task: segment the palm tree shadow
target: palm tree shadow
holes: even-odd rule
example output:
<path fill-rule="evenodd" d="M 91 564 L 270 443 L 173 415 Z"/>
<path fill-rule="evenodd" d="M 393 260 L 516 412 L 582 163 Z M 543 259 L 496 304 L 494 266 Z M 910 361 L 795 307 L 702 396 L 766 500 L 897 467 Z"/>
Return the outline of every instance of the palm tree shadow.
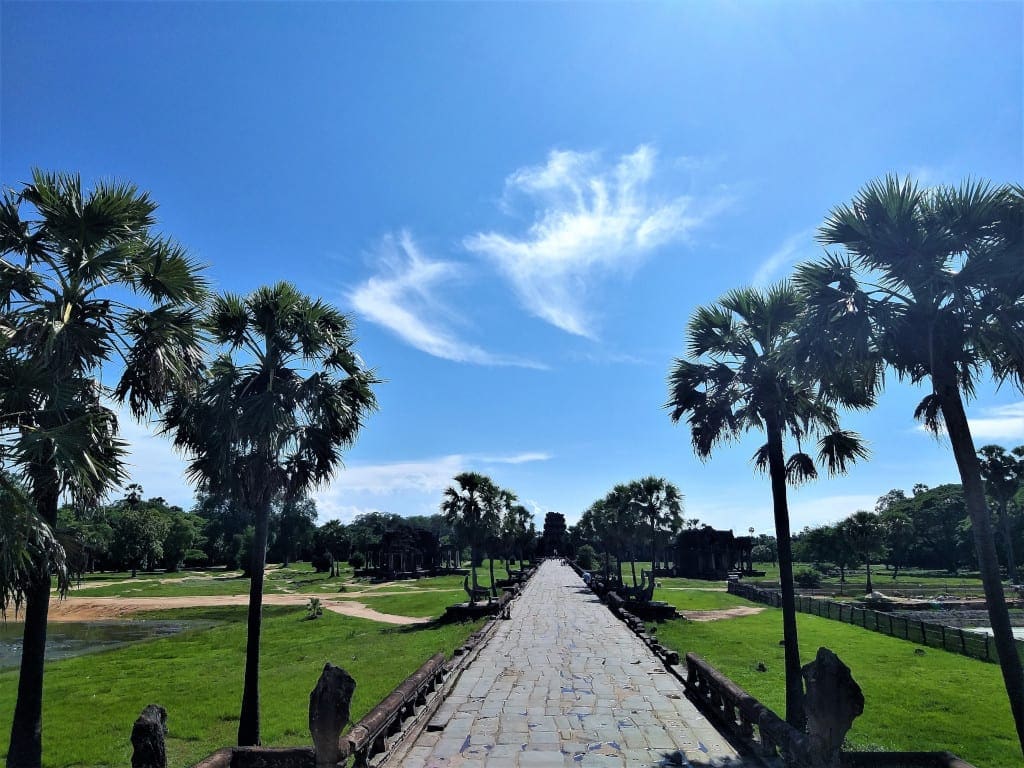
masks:
<path fill-rule="evenodd" d="M 661 758 L 655 763 L 650 768 L 763 768 L 764 763 L 754 758 L 748 757 L 724 757 L 720 758 L 708 757 L 698 757 L 687 758 L 681 751 L 662 753 Z"/>

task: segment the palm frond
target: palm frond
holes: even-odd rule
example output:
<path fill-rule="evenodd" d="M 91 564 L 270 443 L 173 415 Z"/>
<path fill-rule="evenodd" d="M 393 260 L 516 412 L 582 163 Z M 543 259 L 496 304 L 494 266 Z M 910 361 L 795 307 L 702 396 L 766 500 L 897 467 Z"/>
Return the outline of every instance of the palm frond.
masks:
<path fill-rule="evenodd" d="M 937 394 L 931 393 L 924 397 L 915 409 L 914 414 L 914 419 L 922 422 L 926 429 L 933 434 L 937 435 L 941 432 L 943 425 L 941 413 L 941 401 Z"/>
<path fill-rule="evenodd" d="M 817 478 L 818 474 L 813 459 L 805 453 L 797 452 L 790 456 L 786 463 L 785 468 L 787 482 L 793 485 L 799 485 Z"/>
<path fill-rule="evenodd" d="M 858 460 L 868 458 L 869 452 L 863 440 L 856 432 L 844 430 L 837 430 L 821 437 L 818 442 L 818 460 L 827 470 L 830 476 L 847 473 L 850 465 Z"/>

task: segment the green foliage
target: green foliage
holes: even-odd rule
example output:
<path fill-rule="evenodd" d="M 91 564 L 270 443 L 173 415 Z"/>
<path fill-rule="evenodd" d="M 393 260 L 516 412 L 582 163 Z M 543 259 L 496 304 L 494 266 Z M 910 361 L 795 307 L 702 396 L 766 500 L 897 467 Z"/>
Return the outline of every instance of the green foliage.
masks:
<path fill-rule="evenodd" d="M 585 544 L 577 549 L 576 556 L 576 561 L 579 566 L 585 570 L 589 571 L 594 569 L 598 561 L 596 552 L 591 545 Z"/>
<path fill-rule="evenodd" d="M 65 549 L 49 525 L 38 516 L 28 495 L 13 478 L 0 472 L 0 619 L 6 620 L 8 606 L 13 605 L 16 611 L 20 609 L 32 582 L 54 576 L 60 593 L 65 595 L 70 587 L 70 574 Z"/>
<path fill-rule="evenodd" d="M 348 560 L 349 564 L 355 569 L 360 569 L 364 567 L 366 562 L 365 556 L 362 552 L 356 551 L 351 554 Z"/>
<path fill-rule="evenodd" d="M 806 589 L 812 589 L 821 587 L 821 573 L 815 569 L 809 568 L 801 568 L 794 571 L 794 580 L 797 585 Z"/>
<path fill-rule="evenodd" d="M 132 570 L 146 568 L 153 569 L 164 554 L 163 543 L 170 529 L 170 522 L 162 515 L 150 507 L 141 507 L 137 509 L 127 509 L 120 516 L 114 526 L 114 536 L 111 546 L 112 557 Z"/>

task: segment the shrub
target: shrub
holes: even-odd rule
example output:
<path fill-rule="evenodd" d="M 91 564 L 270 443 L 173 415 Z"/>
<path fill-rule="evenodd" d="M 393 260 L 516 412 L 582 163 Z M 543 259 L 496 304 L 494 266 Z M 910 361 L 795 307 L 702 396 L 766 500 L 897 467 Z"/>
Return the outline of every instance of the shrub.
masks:
<path fill-rule="evenodd" d="M 321 599 L 317 597 L 310 597 L 306 608 L 307 612 L 307 619 L 313 620 L 323 615 L 323 609 Z"/>
<path fill-rule="evenodd" d="M 807 568 L 802 568 L 794 572 L 794 580 L 799 587 L 808 588 L 818 588 L 821 584 L 821 576 L 819 572 L 813 569 Z"/>
<path fill-rule="evenodd" d="M 593 547 L 589 545 L 583 545 L 578 550 L 576 560 L 578 565 L 585 570 L 589 571 L 594 569 L 597 558 L 597 554 Z"/>
<path fill-rule="evenodd" d="M 184 555 L 184 563 L 186 567 L 194 568 L 195 567 L 201 567 L 207 565 L 209 558 L 207 554 L 203 550 L 197 549 L 188 549 Z"/>
<path fill-rule="evenodd" d="M 354 569 L 362 569 L 365 565 L 366 559 L 362 552 L 355 552 L 350 555 L 348 562 Z"/>
<path fill-rule="evenodd" d="M 310 561 L 316 573 L 328 572 L 331 570 L 333 563 L 333 559 L 329 553 L 323 552 L 312 555 Z"/>

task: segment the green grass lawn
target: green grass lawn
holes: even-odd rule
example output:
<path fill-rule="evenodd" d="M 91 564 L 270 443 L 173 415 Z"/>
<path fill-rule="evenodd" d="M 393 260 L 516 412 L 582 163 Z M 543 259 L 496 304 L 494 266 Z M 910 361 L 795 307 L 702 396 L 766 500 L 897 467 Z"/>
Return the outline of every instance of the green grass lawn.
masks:
<path fill-rule="evenodd" d="M 683 612 L 690 611 L 717 610 L 739 606 L 751 606 L 751 602 L 723 591 L 712 591 L 696 589 L 670 590 L 664 589 L 656 589 L 654 596 L 655 600 L 667 602 Z"/>
<path fill-rule="evenodd" d="M 216 749 L 235 742 L 242 685 L 245 639 L 245 607 L 201 608 L 148 613 L 151 619 L 211 619 L 226 622 L 224 626 L 47 664 L 44 699 L 44 765 L 48 768 L 79 766 L 124 766 L 129 764 L 131 726 L 144 706 L 157 702 L 168 709 L 168 764 L 177 768 L 192 764 Z M 344 667 L 357 681 L 351 720 L 356 721 L 437 650 L 448 654 L 481 624 L 425 625 L 394 627 L 326 612 L 316 621 L 306 621 L 304 609 L 265 607 L 262 643 L 262 738 L 265 746 L 308 745 L 308 696 L 327 660 Z M 0 714 L 13 712 L 18 670 L 0 673 Z M 6 755 L 9 720 L 0 729 L 0 755 Z"/>
<path fill-rule="evenodd" d="M 358 595 L 352 597 L 368 607 L 383 613 L 402 616 L 439 618 L 448 606 L 466 601 L 466 593 L 459 589 L 455 591 L 425 592 L 421 590 L 407 590 L 404 594 L 373 597 Z"/>
<path fill-rule="evenodd" d="M 866 698 L 865 712 L 856 722 L 848 738 L 850 748 L 870 750 L 950 750 L 980 768 L 1002 768 L 1020 764 L 1020 752 L 998 666 L 936 649 L 928 648 L 820 617 L 797 614 L 802 662 L 811 661 L 820 645 L 832 649 L 850 667 Z M 769 608 L 757 615 L 710 622 L 669 621 L 658 626 L 657 635 L 662 643 L 682 653 L 694 651 L 779 714 L 784 717 L 784 670 L 781 611 Z M 766 673 L 756 671 L 759 661 L 767 667 Z"/>

